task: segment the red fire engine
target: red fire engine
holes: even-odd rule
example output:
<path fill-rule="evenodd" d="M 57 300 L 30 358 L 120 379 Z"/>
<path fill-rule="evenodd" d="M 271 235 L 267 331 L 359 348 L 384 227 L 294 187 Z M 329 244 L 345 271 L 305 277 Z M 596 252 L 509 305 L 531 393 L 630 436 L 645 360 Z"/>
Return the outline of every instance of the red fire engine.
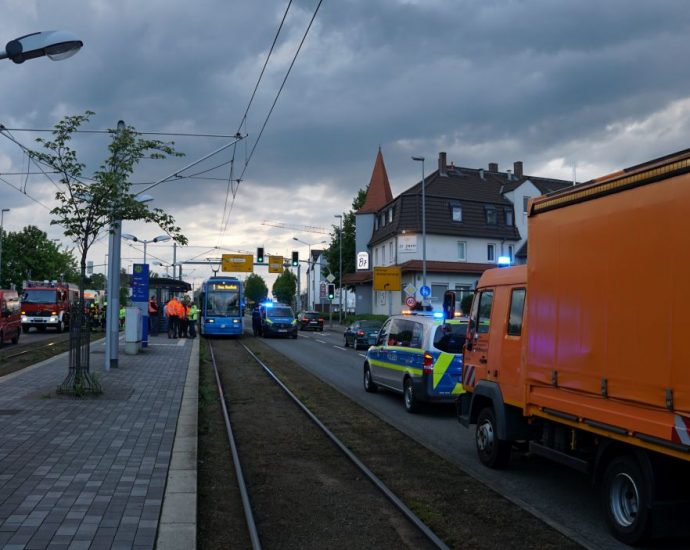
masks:
<path fill-rule="evenodd" d="M 71 305 L 78 302 L 79 296 L 79 291 L 76 285 L 54 281 L 24 281 L 24 293 L 21 300 L 21 317 L 22 331 L 27 334 L 30 328 L 35 326 L 38 331 L 44 331 L 48 327 L 54 328 L 59 332 L 63 332 L 69 325 L 69 313 Z"/>

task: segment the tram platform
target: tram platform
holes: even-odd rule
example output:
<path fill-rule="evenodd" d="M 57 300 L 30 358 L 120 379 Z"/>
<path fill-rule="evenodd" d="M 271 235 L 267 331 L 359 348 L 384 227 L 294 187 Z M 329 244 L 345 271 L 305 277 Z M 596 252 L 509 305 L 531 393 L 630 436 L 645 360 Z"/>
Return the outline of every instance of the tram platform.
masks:
<path fill-rule="evenodd" d="M 64 354 L 0 378 L 0 549 L 68 549 L 139 548 L 192 549 L 196 547 L 196 481 L 198 366 L 198 339 L 170 339 L 164 334 L 149 338 L 149 346 L 136 355 L 126 355 L 121 341 L 118 367 L 105 371 L 104 340 L 91 343 L 90 371 L 96 375 L 104 390 L 103 395 L 79 398 L 58 395 L 55 390 L 68 374 L 68 355 Z"/>

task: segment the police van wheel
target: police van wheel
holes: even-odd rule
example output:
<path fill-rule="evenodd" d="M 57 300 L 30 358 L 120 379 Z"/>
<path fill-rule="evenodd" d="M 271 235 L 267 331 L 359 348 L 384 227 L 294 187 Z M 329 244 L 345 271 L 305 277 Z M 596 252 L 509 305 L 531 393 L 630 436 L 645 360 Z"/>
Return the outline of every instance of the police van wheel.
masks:
<path fill-rule="evenodd" d="M 410 413 L 414 413 L 418 412 L 419 408 L 419 402 L 416 397 L 414 391 L 414 390 L 411 378 L 406 378 L 404 385 L 404 403 L 406 411 Z"/>
<path fill-rule="evenodd" d="M 495 414 L 492 407 L 486 407 L 479 412 L 475 436 L 476 448 L 480 462 L 489 468 L 496 469 L 502 468 L 508 465 L 510 459 L 511 447 L 511 442 L 499 439 Z"/>
<path fill-rule="evenodd" d="M 379 387 L 372 381 L 370 369 L 368 365 L 365 365 L 364 369 L 363 378 L 364 388 L 366 392 L 372 393 L 376 393 Z"/>

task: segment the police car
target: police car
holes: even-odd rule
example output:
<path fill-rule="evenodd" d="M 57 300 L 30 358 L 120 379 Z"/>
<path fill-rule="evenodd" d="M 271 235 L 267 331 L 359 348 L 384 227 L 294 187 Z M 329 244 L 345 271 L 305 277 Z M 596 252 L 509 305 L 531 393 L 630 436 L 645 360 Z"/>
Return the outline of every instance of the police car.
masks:
<path fill-rule="evenodd" d="M 284 336 L 296 339 L 298 334 L 298 325 L 291 307 L 285 304 L 268 302 L 261 305 L 260 311 L 261 315 L 261 333 L 263 337 Z"/>
<path fill-rule="evenodd" d="M 363 368 L 364 389 L 368 392 L 376 392 L 380 387 L 404 394 L 404 407 L 409 413 L 417 412 L 421 402 L 453 403 L 459 394 L 464 393 L 462 382 L 462 353 L 468 322 L 466 318 L 443 319 L 443 313 L 423 312 L 408 312 L 387 318 L 375 344 L 369 348 Z"/>

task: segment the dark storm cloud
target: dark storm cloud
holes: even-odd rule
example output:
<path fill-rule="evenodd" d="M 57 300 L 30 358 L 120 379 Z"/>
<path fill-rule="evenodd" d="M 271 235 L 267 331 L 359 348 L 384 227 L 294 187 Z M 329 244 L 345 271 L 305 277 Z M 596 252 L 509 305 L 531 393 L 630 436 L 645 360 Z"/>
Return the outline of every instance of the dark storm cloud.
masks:
<path fill-rule="evenodd" d="M 461 0 L 325 0 L 240 186 L 223 239 L 251 249 L 252 240 L 263 234 L 266 246 L 290 250 L 292 234 L 260 225 L 263 218 L 330 227 L 333 213 L 349 209 L 354 194 L 368 183 L 377 149 L 381 145 L 394 192 L 402 191 L 420 178 L 410 154 L 425 155 L 432 170 L 438 152 L 444 149 L 457 164 L 479 167 L 497 161 L 503 167 L 522 159 L 528 174 L 570 178 L 570 164 L 577 162 L 580 180 L 689 146 L 685 127 L 690 120 L 689 75 L 682 67 L 690 52 L 690 13 L 684 0 L 641 1 Z M 79 34 L 87 46 L 76 57 L 57 64 L 41 59 L 18 66 L 0 61 L 1 122 L 9 127 L 51 127 L 62 115 L 94 110 L 92 129 L 112 128 L 120 118 L 142 130 L 235 134 L 287 2 L 274 0 L 226 2 L 64 0 L 59 2 L 9 0 L 6 4 L 13 17 L 0 19 L 0 42 L 34 30 L 63 28 Z M 316 4 L 316 0 L 302 0 L 294 4 L 245 126 L 248 140 L 193 169 L 194 173 L 229 160 L 234 150 L 237 160 L 232 176 L 238 178 Z M 152 190 L 157 205 L 169 209 L 196 239 L 217 241 L 226 202 L 227 181 L 193 179 L 163 184 Z M 142 165 L 133 179 L 153 182 L 222 145 L 227 139 L 174 138 L 185 158 Z M 17 218 L 35 205 L 6 185 L 0 184 L 0 204 L 14 209 L 7 222 L 15 230 L 29 222 Z M 102 161 L 107 139 L 90 136 L 74 140 L 92 170 Z M 20 169 L 27 164 L 14 145 L 0 140 L 0 172 Z M 27 188 L 49 202 L 52 191 L 34 176 Z M 205 176 L 230 178 L 227 166 Z M 27 144 L 36 136 L 17 134 Z M 42 228 L 49 230 L 47 214 Z"/>

